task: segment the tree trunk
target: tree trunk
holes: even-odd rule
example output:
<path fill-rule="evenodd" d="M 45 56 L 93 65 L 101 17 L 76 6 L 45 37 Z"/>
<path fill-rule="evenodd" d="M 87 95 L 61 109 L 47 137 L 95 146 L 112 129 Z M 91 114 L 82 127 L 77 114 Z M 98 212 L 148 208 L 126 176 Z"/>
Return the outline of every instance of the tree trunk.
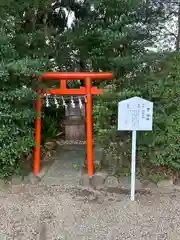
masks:
<path fill-rule="evenodd" d="M 180 49 L 180 4 L 179 2 L 178 9 L 178 31 L 176 43 L 176 51 L 179 51 Z"/>

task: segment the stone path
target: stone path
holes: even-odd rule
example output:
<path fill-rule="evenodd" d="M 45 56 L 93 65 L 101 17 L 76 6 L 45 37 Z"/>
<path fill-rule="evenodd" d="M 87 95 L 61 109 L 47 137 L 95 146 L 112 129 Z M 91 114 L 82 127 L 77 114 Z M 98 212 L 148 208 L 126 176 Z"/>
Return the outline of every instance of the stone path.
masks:
<path fill-rule="evenodd" d="M 41 181 L 44 184 L 50 185 L 69 184 L 78 184 L 80 180 L 81 176 L 82 167 L 84 163 L 85 157 L 85 146 L 83 145 L 66 145 L 68 146 L 64 146 L 64 148 L 61 147 L 57 152 L 54 163 L 52 165 L 45 175 Z"/>

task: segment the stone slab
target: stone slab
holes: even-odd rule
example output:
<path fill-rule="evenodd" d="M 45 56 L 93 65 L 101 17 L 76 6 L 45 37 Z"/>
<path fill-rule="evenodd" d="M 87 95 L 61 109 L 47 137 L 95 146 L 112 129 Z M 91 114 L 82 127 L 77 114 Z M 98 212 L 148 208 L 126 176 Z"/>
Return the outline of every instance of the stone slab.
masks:
<path fill-rule="evenodd" d="M 70 143 L 73 141 L 70 141 L 70 142 L 61 146 L 61 144 L 59 144 L 63 150 L 72 151 L 86 151 L 86 144 L 74 144 Z"/>
<path fill-rule="evenodd" d="M 131 188 L 131 178 L 129 175 L 128 177 L 124 177 L 119 179 L 120 185 L 122 188 L 129 189 Z M 143 184 L 140 180 L 136 178 L 135 182 L 135 186 L 136 190 L 140 190 L 144 188 Z"/>
<path fill-rule="evenodd" d="M 157 183 L 157 186 L 160 188 L 171 188 L 175 185 L 174 184 L 172 179 L 167 179 L 169 180 L 162 180 Z"/>
<path fill-rule="evenodd" d="M 105 182 L 106 177 L 107 179 L 108 174 L 105 172 L 99 172 L 95 173 L 92 177 L 92 178 L 90 182 L 92 186 L 97 188 L 98 186 L 98 188 L 103 186 Z"/>
<path fill-rule="evenodd" d="M 105 188 L 114 187 L 118 187 L 119 186 L 119 182 L 117 177 L 113 176 L 108 176 L 105 180 Z"/>
<path fill-rule="evenodd" d="M 69 151 L 58 151 L 58 153 L 52 165 L 40 182 L 49 185 L 67 184 L 79 184 L 79 183 L 81 176 L 82 168 L 84 164 L 84 160 L 86 155 L 85 151 L 79 150 L 80 151 L 73 150 Z"/>

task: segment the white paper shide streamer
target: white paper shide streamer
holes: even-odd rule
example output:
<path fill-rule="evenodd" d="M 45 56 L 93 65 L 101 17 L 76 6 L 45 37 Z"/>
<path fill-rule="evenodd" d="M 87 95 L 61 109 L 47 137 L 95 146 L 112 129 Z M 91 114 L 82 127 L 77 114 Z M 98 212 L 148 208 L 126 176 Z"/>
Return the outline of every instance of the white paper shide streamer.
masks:
<path fill-rule="evenodd" d="M 65 101 L 64 97 L 62 97 L 62 103 L 65 108 L 66 110 L 68 106 L 67 105 Z"/>
<path fill-rule="evenodd" d="M 81 108 L 82 110 L 83 106 L 81 98 L 78 98 L 80 110 Z"/>
<path fill-rule="evenodd" d="M 56 108 L 59 108 L 59 104 L 57 100 L 56 96 L 54 96 L 54 102 L 56 106 Z"/>
<path fill-rule="evenodd" d="M 61 107 L 59 106 L 64 106 L 66 110 L 68 108 L 68 104 L 66 102 L 66 98 L 63 96 L 59 96 L 59 97 L 55 95 L 48 94 L 44 94 L 45 100 L 45 106 L 48 107 L 49 107 L 54 104 L 56 107 L 57 108 Z M 68 96 L 67 99 L 68 103 L 70 99 L 70 105 L 71 103 L 72 108 L 75 108 L 76 107 L 75 100 L 78 101 L 79 108 L 82 110 L 83 108 L 83 101 L 87 102 L 86 96 L 79 97 L 75 97 L 71 96 L 70 98 Z"/>
<path fill-rule="evenodd" d="M 73 97 L 71 97 L 71 104 L 74 109 L 75 107 L 75 105 Z"/>
<path fill-rule="evenodd" d="M 50 107 L 49 99 L 49 95 L 51 94 L 46 94 L 45 97 L 46 97 L 45 101 L 46 103 L 46 107 Z"/>

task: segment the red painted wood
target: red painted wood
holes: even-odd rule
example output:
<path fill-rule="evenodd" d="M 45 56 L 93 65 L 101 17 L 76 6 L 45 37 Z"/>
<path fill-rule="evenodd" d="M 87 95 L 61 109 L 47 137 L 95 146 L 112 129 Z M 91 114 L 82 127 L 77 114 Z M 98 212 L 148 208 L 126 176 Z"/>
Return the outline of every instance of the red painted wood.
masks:
<path fill-rule="evenodd" d="M 45 72 L 47 73 L 43 73 L 38 79 L 38 80 L 45 79 L 58 79 L 58 80 L 62 79 L 73 80 L 78 79 L 82 79 L 84 80 L 85 78 L 98 79 L 111 79 L 112 77 L 112 73 L 110 72 Z"/>
<path fill-rule="evenodd" d="M 60 94 L 64 95 L 62 94 L 73 95 L 86 95 L 87 93 L 87 91 L 85 87 L 82 87 L 78 89 L 69 89 L 65 88 L 67 89 L 55 88 L 51 88 L 43 90 L 40 90 L 41 94 Z M 102 91 L 102 89 L 97 89 L 96 87 L 92 87 L 90 91 L 90 94 L 100 94 Z"/>

